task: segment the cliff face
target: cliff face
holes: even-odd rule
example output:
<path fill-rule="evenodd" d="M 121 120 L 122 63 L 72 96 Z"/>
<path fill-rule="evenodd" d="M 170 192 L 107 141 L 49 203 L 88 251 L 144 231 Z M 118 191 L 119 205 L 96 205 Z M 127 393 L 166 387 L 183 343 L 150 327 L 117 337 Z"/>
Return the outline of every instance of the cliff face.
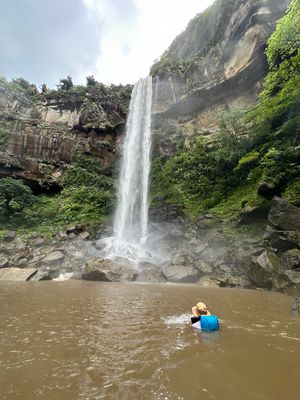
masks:
<path fill-rule="evenodd" d="M 217 0 L 209 9 L 195 17 L 189 24 L 184 32 L 175 39 L 169 48 L 152 67 L 151 72 L 155 80 L 155 116 L 153 125 L 157 134 L 157 143 L 160 150 L 165 153 L 173 152 L 176 141 L 181 138 L 185 138 L 196 130 L 198 134 L 202 132 L 210 138 L 217 128 L 217 116 L 219 112 L 235 108 L 245 108 L 255 102 L 261 89 L 262 82 L 267 72 L 267 64 L 264 52 L 268 38 L 274 30 L 276 22 L 284 13 L 290 0 Z"/>
<path fill-rule="evenodd" d="M 45 95 L 31 95 L 21 88 L 4 80 L 0 80 L 0 177 L 11 176 L 23 179 L 36 190 L 56 187 L 60 176 L 66 164 L 70 162 L 75 152 L 79 150 L 96 158 L 104 169 L 111 169 L 114 162 L 118 156 L 119 144 L 119 136 L 123 132 L 131 90 L 128 86 L 126 91 L 120 92 L 123 88 L 108 88 L 101 85 L 88 88 L 74 89 L 70 91 L 52 91 Z"/>
<path fill-rule="evenodd" d="M 219 112 L 233 108 L 244 108 L 256 101 L 262 82 L 267 70 L 266 58 L 264 52 L 267 40 L 274 29 L 276 22 L 284 13 L 290 0 L 217 0 L 210 8 L 197 16 L 190 22 L 185 31 L 176 38 L 169 48 L 153 66 L 151 72 L 154 78 L 154 110 L 153 127 L 155 135 L 156 151 L 166 154 L 171 154 L 182 139 L 187 140 L 194 135 L 203 134 L 208 141 L 212 140 L 218 127 L 217 116 Z M 116 87 L 108 88 L 100 84 L 89 87 L 75 87 L 68 91 L 51 91 L 43 95 L 30 95 L 17 85 L 9 84 L 0 78 L 0 177 L 11 175 L 25 180 L 33 187 L 37 188 L 44 184 L 49 187 L 56 186 L 65 164 L 70 162 L 75 151 L 79 149 L 97 158 L 103 168 L 111 169 L 119 154 L 119 138 L 124 128 L 131 89 L 130 87 Z"/>

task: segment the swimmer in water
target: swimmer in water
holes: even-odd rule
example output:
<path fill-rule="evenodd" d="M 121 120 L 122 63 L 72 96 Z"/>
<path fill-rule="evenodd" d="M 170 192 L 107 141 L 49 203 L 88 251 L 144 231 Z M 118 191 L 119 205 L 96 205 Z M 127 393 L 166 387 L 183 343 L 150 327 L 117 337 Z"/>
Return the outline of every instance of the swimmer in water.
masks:
<path fill-rule="evenodd" d="M 192 309 L 193 316 L 198 317 L 203 315 L 210 316 L 211 314 L 207 308 L 206 304 L 202 302 L 198 302 Z"/>
<path fill-rule="evenodd" d="M 196 323 L 197 321 L 201 320 L 201 316 L 211 316 L 211 314 L 207 307 L 205 303 L 201 302 L 198 302 L 193 308 L 192 306 L 192 311 L 193 317 L 191 318 L 192 324 Z"/>

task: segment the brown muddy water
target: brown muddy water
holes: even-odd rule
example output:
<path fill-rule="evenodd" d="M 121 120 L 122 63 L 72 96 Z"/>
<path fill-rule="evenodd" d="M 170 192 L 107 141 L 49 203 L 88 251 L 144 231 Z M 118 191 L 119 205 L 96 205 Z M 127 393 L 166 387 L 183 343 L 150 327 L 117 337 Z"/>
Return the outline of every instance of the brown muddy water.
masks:
<path fill-rule="evenodd" d="M 292 298 L 283 295 L 265 292 L 228 289 L 205 289 L 189 285 L 116 284 L 75 281 L 62 282 L 0 283 L 0 400 L 33 400 L 37 399 L 58 400 L 135 399 L 159 399 L 278 400 L 300 400 L 300 318 L 290 313 Z M 190 325 L 190 307 L 200 300 L 205 301 L 211 310 L 221 318 L 221 331 L 214 333 L 196 333 Z"/>

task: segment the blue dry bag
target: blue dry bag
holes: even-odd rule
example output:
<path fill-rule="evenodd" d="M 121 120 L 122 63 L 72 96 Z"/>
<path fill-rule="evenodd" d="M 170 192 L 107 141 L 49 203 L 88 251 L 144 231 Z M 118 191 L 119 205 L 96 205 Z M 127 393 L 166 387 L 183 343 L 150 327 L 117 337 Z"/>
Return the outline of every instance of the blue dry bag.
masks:
<path fill-rule="evenodd" d="M 201 329 L 204 331 L 212 331 L 219 330 L 219 321 L 217 316 L 201 316 Z"/>

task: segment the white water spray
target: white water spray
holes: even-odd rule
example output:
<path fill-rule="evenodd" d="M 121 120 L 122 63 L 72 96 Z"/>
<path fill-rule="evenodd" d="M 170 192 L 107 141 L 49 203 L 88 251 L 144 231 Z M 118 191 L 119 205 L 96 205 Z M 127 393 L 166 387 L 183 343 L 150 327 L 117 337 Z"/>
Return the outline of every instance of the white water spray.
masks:
<path fill-rule="evenodd" d="M 134 87 L 131 99 L 130 108 L 126 130 L 120 176 L 118 195 L 118 203 L 114 219 L 114 237 L 108 238 L 102 240 L 105 246 L 102 252 L 102 256 L 113 259 L 118 257 L 122 257 L 136 264 L 140 261 L 150 260 L 150 255 L 147 249 L 146 243 L 148 234 L 148 195 L 149 177 L 151 161 L 150 157 L 151 145 L 151 119 L 152 97 L 152 79 L 150 76 L 145 79 L 140 79 Z"/>

